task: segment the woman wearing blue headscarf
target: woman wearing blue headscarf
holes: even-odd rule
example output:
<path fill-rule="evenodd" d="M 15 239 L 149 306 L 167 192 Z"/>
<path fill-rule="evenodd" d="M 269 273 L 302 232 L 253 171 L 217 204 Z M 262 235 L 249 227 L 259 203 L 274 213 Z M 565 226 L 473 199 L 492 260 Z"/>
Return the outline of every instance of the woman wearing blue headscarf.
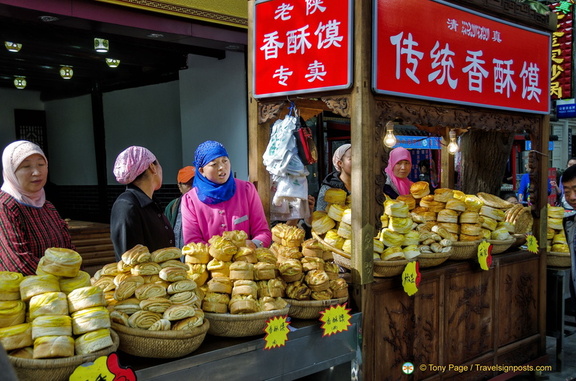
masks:
<path fill-rule="evenodd" d="M 227 151 L 221 143 L 214 141 L 205 141 L 196 149 L 194 165 L 197 169 L 196 175 L 193 182 L 193 188 L 183 196 L 181 205 L 182 221 L 182 231 L 184 243 L 207 243 L 210 238 L 215 235 L 220 235 L 225 231 L 241 230 L 248 234 L 247 246 L 252 248 L 269 246 L 271 242 L 271 234 L 261 201 L 254 185 L 249 182 L 233 178 L 231 174 L 231 165 Z"/>

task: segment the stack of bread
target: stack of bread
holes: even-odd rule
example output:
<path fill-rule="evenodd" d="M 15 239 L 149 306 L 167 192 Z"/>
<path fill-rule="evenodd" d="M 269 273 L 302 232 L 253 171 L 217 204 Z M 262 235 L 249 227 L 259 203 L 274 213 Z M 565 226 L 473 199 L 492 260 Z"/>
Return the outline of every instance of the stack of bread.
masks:
<path fill-rule="evenodd" d="M 205 266 L 207 273 L 201 277 L 205 283 L 200 287 L 205 294 L 201 307 L 205 312 L 218 313 L 244 314 L 283 309 L 287 304 L 282 298 L 283 285 L 277 278 L 277 270 L 275 258 L 269 249 L 263 248 L 252 249 L 246 246 L 247 235 L 243 230 L 225 231 L 222 235 L 212 236 L 207 245 L 190 243 L 184 247 L 185 261 L 196 266 Z"/>
<path fill-rule="evenodd" d="M 334 262 L 332 253 L 325 248 L 314 238 L 304 240 L 305 233 L 301 228 L 284 224 L 278 224 L 272 229 L 273 237 L 277 236 L 288 235 L 294 239 L 288 240 L 275 240 L 270 249 L 274 253 L 278 268 L 281 281 L 285 284 L 285 296 L 290 299 L 301 300 L 326 300 L 348 297 L 348 286 L 345 280 L 338 276 L 339 266 Z"/>
<path fill-rule="evenodd" d="M 14 305 L 7 309 L 0 306 L 0 317 L 6 315 L 6 311 L 11 310 L 12 322 L 9 327 L 0 328 L 0 339 L 7 350 L 16 350 L 10 354 L 19 357 L 40 359 L 66 357 L 91 353 L 113 345 L 110 333 L 110 317 L 105 305 L 103 290 L 90 286 L 90 275 L 80 270 L 82 259 L 78 253 L 72 250 L 63 248 L 48 248 L 38 264 L 37 275 L 24 277 L 17 273 L 4 272 L 0 277 L 0 289 L 8 288 L 10 292 L 6 294 Z M 18 300 L 16 300 L 15 284 L 19 285 Z M 27 310 L 26 321 L 23 317 Z M 8 322 L 4 317 L 3 322 Z"/>
<path fill-rule="evenodd" d="M 564 216 L 564 208 L 547 205 L 547 251 L 563 253 L 569 253 L 569 249 L 562 223 Z"/>
<path fill-rule="evenodd" d="M 200 307 L 202 295 L 195 281 L 191 279 L 189 272 L 189 266 L 181 261 L 182 251 L 175 247 L 169 247 L 150 252 L 147 247 L 139 244 L 122 254 L 120 261 L 107 264 L 97 271 L 91 281 L 93 286 L 102 290 L 112 322 L 133 328 L 156 331 L 179 330 L 187 330 L 200 326 L 204 323 L 204 314 Z"/>

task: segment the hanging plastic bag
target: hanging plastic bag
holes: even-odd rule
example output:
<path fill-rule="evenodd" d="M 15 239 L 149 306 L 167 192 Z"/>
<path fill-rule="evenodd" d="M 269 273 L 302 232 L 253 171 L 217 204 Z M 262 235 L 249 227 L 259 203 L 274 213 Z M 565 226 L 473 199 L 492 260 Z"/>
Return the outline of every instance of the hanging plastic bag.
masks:
<path fill-rule="evenodd" d="M 268 145 L 263 156 L 263 163 L 269 173 L 280 176 L 285 174 L 287 168 L 291 163 L 291 173 L 299 172 L 297 164 L 292 162 L 293 156 L 297 155 L 297 149 L 295 137 L 293 135 L 296 128 L 296 117 L 292 116 L 287 116 L 283 119 L 277 120 L 272 127 L 272 131 Z"/>

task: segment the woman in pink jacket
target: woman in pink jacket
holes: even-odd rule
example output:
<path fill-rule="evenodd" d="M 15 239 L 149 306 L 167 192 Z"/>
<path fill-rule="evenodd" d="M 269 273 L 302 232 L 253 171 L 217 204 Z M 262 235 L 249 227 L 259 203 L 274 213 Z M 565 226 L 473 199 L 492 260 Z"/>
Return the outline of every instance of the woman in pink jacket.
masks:
<path fill-rule="evenodd" d="M 182 231 L 184 243 L 207 243 L 210 238 L 215 235 L 220 235 L 225 231 L 242 230 L 248 234 L 247 246 L 252 248 L 269 246 L 271 242 L 271 234 L 261 201 L 254 185 L 249 182 L 232 178 L 231 173 L 231 164 L 227 151 L 221 143 L 214 141 L 205 141 L 196 149 L 194 165 L 197 169 L 196 175 L 193 182 L 193 188 L 183 196 L 181 205 L 182 221 Z"/>

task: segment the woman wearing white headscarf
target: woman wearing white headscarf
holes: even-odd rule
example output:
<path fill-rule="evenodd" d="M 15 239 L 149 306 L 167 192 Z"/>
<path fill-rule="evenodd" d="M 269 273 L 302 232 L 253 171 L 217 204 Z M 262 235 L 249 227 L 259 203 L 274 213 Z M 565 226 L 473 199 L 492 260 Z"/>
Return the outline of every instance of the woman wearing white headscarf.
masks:
<path fill-rule="evenodd" d="M 25 275 L 34 275 L 39 261 L 47 248 L 54 247 L 68 248 L 73 249 L 67 224 L 60 216 L 53 204 L 46 200 L 44 189 L 48 174 L 48 162 L 41 148 L 30 141 L 20 140 L 10 144 L 4 149 L 2 157 L 3 173 L 3 183 L 0 194 L 0 270 L 7 271 L 19 272 Z"/>
<path fill-rule="evenodd" d="M 161 187 L 163 178 L 162 168 L 153 153 L 144 147 L 136 146 L 131 146 L 119 154 L 116 159 L 113 172 L 118 182 L 126 185 L 126 189 L 116 200 L 112 208 L 110 225 L 111 231 L 111 238 L 114 246 L 116 258 L 119 262 L 123 253 L 139 244 L 146 246 L 150 252 L 163 248 L 175 246 L 175 237 L 173 229 L 158 201 L 154 197 L 154 192 Z"/>
<path fill-rule="evenodd" d="M 328 204 L 324 201 L 324 196 L 327 190 L 331 188 L 336 188 L 345 190 L 349 195 L 351 191 L 351 144 L 344 144 L 337 148 L 333 155 L 332 160 L 335 171 L 332 172 L 325 177 L 320 187 L 316 203 L 316 210 L 325 211 Z"/>

